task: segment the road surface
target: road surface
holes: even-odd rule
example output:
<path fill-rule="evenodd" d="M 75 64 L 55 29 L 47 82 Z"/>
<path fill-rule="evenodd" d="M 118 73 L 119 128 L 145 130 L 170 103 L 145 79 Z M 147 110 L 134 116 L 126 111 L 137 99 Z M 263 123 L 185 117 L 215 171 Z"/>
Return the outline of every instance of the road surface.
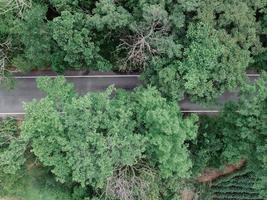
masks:
<path fill-rule="evenodd" d="M 36 78 L 39 76 L 16 76 L 16 87 L 14 90 L 8 91 L 0 88 L 0 117 L 12 116 L 23 115 L 24 113 L 23 106 L 23 102 L 28 102 L 34 99 L 39 99 L 43 97 L 43 95 L 36 86 Z M 65 76 L 68 81 L 73 83 L 77 92 L 84 94 L 91 91 L 102 91 L 106 89 L 109 85 L 114 84 L 118 88 L 122 88 L 130 90 L 141 84 L 141 82 L 138 75 L 81 75 L 83 76 L 75 75 L 69 75 Z M 207 113 L 211 114 L 215 114 L 219 112 L 219 106 L 211 106 L 207 107 L 192 103 L 187 100 L 182 100 L 179 104 L 181 108 L 182 112 L 187 113 L 193 112 L 203 114 Z M 227 93 L 220 97 L 218 102 L 223 103 L 229 100 L 238 98 L 237 97 L 236 93 L 225 92 Z M 258 75 L 254 75 L 249 78 L 254 79 L 258 77 Z"/>

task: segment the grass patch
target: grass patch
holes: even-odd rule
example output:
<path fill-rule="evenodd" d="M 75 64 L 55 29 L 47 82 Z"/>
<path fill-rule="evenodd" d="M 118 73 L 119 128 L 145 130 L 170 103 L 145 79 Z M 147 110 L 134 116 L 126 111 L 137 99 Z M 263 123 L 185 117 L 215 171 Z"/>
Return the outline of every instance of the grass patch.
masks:
<path fill-rule="evenodd" d="M 52 175 L 46 169 L 39 167 L 29 167 L 31 168 L 26 168 L 20 171 L 17 175 L 13 175 L 1 174 L 0 191 L 0 200 L 71 200 L 71 194 L 69 190 L 61 184 L 55 181 Z"/>

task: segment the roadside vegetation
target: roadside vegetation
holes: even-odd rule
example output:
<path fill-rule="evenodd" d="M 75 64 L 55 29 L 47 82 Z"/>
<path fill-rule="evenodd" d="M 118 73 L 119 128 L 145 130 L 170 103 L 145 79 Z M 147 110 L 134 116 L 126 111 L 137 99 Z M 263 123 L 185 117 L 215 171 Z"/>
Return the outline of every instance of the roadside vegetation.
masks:
<path fill-rule="evenodd" d="M 180 199 L 181 195 L 186 188 L 195 192 L 196 198 L 201 195 L 197 185 L 203 184 L 198 178 L 208 168 L 222 168 L 228 164 L 235 164 L 243 160 L 248 170 L 252 171 L 256 181 L 253 186 L 261 198 L 266 198 L 266 147 L 265 143 L 267 108 L 267 101 L 266 74 L 255 83 L 246 85 L 242 88 L 239 101 L 226 104 L 220 115 L 216 117 L 183 116 L 176 102 L 167 101 L 154 87 L 138 88 L 131 92 L 115 89 L 112 85 L 104 92 L 89 93 L 80 97 L 74 90 L 73 85 L 66 82 L 63 77 L 52 79 L 44 77 L 37 80 L 38 87 L 47 95 L 39 101 L 34 101 L 25 105 L 26 114 L 23 121 L 19 124 L 13 119 L 4 120 L 1 124 L 1 142 L 0 167 L 2 176 L 0 184 L 5 195 L 16 195 L 21 193 L 15 188 L 29 186 L 28 190 L 17 188 L 29 195 L 33 189 L 38 194 L 47 193 L 46 189 L 51 190 L 52 199 L 60 199 L 57 195 L 68 195 L 64 191 L 69 191 L 69 196 L 62 199 L 119 199 L 123 200 L 136 199 Z M 33 174 L 32 170 L 45 177 L 39 182 L 46 185 L 39 191 L 36 185 L 28 185 L 37 180 Z M 18 176 L 22 178 L 22 183 L 17 181 Z"/>
<path fill-rule="evenodd" d="M 264 200 L 264 198 L 260 197 L 259 190 L 254 186 L 257 184 L 258 180 L 253 171 L 250 170 L 246 167 L 244 166 L 236 172 L 222 176 L 212 181 L 207 185 L 199 185 L 199 192 L 200 196 L 199 196 L 201 200 L 212 200 L 210 199 L 217 200 L 243 200 L 247 199 L 252 200 Z"/>
<path fill-rule="evenodd" d="M 227 90 L 233 90 L 245 81 L 245 70 L 252 68 L 260 70 L 266 69 L 267 59 L 267 4 L 266 0 L 244 0 L 240 1 L 230 0 L 226 1 L 220 0 L 185 0 L 172 1 L 156 0 L 120 1 L 106 0 L 92 1 L 78 0 L 74 1 L 62 0 L 14 0 L 12 1 L 2 1 L 0 8 L 0 50 L 1 67 L 0 74 L 4 77 L 15 71 L 27 72 L 33 70 L 49 69 L 61 73 L 67 70 L 82 70 L 129 72 L 139 72 L 143 74 L 144 83 L 156 86 L 163 95 L 171 99 L 180 100 L 187 96 L 193 101 L 204 102 L 210 102 Z M 1 83 L 8 79 L 2 78 Z"/>
<path fill-rule="evenodd" d="M 60 74 L 67 70 L 110 71 L 127 73 L 136 72 L 140 73 L 144 84 L 130 92 L 110 86 L 103 92 L 91 92 L 82 96 L 75 92 L 73 85 L 65 80 L 62 76 L 52 79 L 45 77 L 37 79 L 37 86 L 46 95 L 42 99 L 26 103 L 24 108 L 26 113 L 22 121 L 10 118 L 0 120 L 0 198 L 11 198 L 25 200 L 160 200 L 267 199 L 267 74 L 267 0 L 259 0 L 101 0 L 97 1 L 75 0 L 16 0 L 0 2 L 0 85 L 11 88 L 15 85 L 11 77 L 14 72 L 29 72 L 35 70 L 52 70 Z M 177 102 L 186 98 L 192 101 L 208 105 L 214 102 L 224 91 L 233 91 L 239 89 L 239 99 L 225 104 L 217 116 L 183 115 Z M 250 82 L 246 76 L 247 69 L 256 71 L 262 75 L 256 82 Z"/>

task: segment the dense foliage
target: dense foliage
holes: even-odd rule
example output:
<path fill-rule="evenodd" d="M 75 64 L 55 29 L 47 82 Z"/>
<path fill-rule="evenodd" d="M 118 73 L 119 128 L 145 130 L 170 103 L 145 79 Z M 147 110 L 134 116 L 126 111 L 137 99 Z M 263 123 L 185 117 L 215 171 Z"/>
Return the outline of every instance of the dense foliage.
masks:
<path fill-rule="evenodd" d="M 206 167 L 219 167 L 229 163 L 235 163 L 242 159 L 247 160 L 249 169 L 255 172 L 255 175 L 259 180 L 257 184 L 257 188 L 261 189 L 261 195 L 266 198 L 266 178 L 266 138 L 267 100 L 266 73 L 263 77 L 253 84 L 246 84 L 241 89 L 239 101 L 227 103 L 220 116 L 212 119 L 210 118 L 205 118 L 201 120 L 200 133 L 195 143 L 192 147 L 195 163 L 195 171 L 196 173 L 202 170 Z"/>
<path fill-rule="evenodd" d="M 154 87 L 138 88 L 131 92 L 115 89 L 112 85 L 104 92 L 90 93 L 80 97 L 74 90 L 73 85 L 67 83 L 63 77 L 52 79 L 44 77 L 37 80 L 38 86 L 47 95 L 43 99 L 26 104 L 26 116 L 19 130 L 15 120 L 4 121 L 1 125 L 1 140 L 0 166 L 3 185 L 7 185 L 4 194 L 17 195 L 17 191 L 8 192 L 13 185 L 21 191 L 20 183 L 9 177 L 21 177 L 21 182 L 32 180 L 25 169 L 34 160 L 35 165 L 43 167 L 49 174 L 43 176 L 52 178 L 60 191 L 72 191 L 73 198 L 79 200 L 86 198 L 101 198 L 126 200 L 131 199 L 179 199 L 184 188 L 192 187 L 192 181 L 208 167 L 220 168 L 229 163 L 235 163 L 242 159 L 246 160 L 248 170 L 253 172 L 257 180 L 253 185 L 259 192 L 261 198 L 266 198 L 266 160 L 265 156 L 266 124 L 266 73 L 256 83 L 246 83 L 241 88 L 239 101 L 227 103 L 221 114 L 216 117 L 201 117 L 199 123 L 199 130 L 196 124 L 197 120 L 196 116 L 183 117 L 176 102 L 166 101 Z M 221 196 L 226 195 L 219 191 Z"/>
<path fill-rule="evenodd" d="M 248 200 L 246 199 L 255 200 L 264 200 L 262 199 L 264 198 L 260 197 L 259 192 L 255 187 L 258 181 L 253 171 L 249 170 L 246 166 L 243 166 L 242 168 L 235 172 L 231 174 L 225 175 L 211 182 L 210 185 L 203 188 L 199 187 L 203 190 L 199 190 L 200 194 L 200 199 L 204 200 L 208 200 L 212 199 L 217 200 Z"/>
<path fill-rule="evenodd" d="M 267 4 L 266 0 L 244 0 L 240 1 L 230 0 L 193 0 L 185 1 L 161 0 L 115 1 L 109 0 L 89 1 L 79 0 L 75 1 L 63 0 L 24 0 L 11 2 L 5 1 L 1 4 L 0 13 L 1 18 L 0 27 L 0 36 L 2 68 L 1 73 L 4 77 L 14 70 L 5 66 L 16 66 L 17 70 L 24 71 L 49 68 L 59 72 L 69 69 L 81 69 L 105 71 L 136 71 L 143 72 L 145 82 L 154 85 L 167 97 L 180 100 L 188 95 L 192 100 L 208 102 L 212 101 L 220 94 L 226 90 L 232 90 L 241 84 L 244 79 L 246 69 L 252 66 L 261 69 L 265 69 L 266 59 L 266 43 L 267 39 L 266 28 Z M 2 82 L 9 79 L 3 78 Z"/>
<path fill-rule="evenodd" d="M 21 128 L 21 132 L 17 140 L 13 140 L 0 156 L 0 166 L 5 173 L 15 174 L 27 160 L 29 150 L 41 165 L 49 168 L 59 182 L 66 184 L 78 184 L 85 190 L 91 188 L 91 192 L 87 194 L 90 198 L 103 195 L 110 197 L 122 199 L 134 199 L 138 198 L 147 199 L 152 195 L 159 198 L 160 190 L 170 190 L 166 197 L 175 195 L 175 190 L 171 192 L 173 186 L 158 187 L 164 182 L 177 181 L 182 178 L 190 178 L 192 165 L 186 143 L 195 139 L 197 132 L 196 122 L 197 118 L 194 116 L 183 119 L 176 103 L 167 102 L 154 88 L 142 89 L 141 88 L 130 94 L 124 91 L 117 91 L 112 87 L 101 93 L 91 93 L 84 96 L 79 96 L 75 93 L 72 85 L 66 83 L 63 76 L 53 80 L 48 78 L 38 79 L 38 87 L 48 95 L 38 102 L 34 101 L 26 105 L 26 116 Z M 150 181 L 156 179 L 154 187 Z"/>
<path fill-rule="evenodd" d="M 74 86 L 61 77 L 51 79 L 43 77 L 37 80 L 37 85 L 46 96 L 40 100 L 34 100 L 24 106 L 26 114 L 22 123 L 9 118 L 0 122 L 0 196 L 12 196 L 24 199 L 121 200 L 179 200 L 186 193 L 194 192 L 195 198 L 203 199 L 211 193 L 215 194 L 217 199 L 267 199 L 267 89 L 266 85 L 267 43 L 267 0 L 100 0 L 96 1 L 76 0 L 16 0 L 0 2 L 0 86 L 13 87 L 12 72 L 50 69 L 60 74 L 67 70 L 139 72 L 143 80 L 144 86 L 129 92 L 110 86 L 106 91 L 90 93 L 82 96 L 75 92 Z M 233 102 L 227 102 L 218 116 L 209 117 L 183 116 L 177 103 L 186 98 L 196 102 L 209 104 L 216 101 L 217 97 L 226 91 L 240 90 L 239 99 Z M 206 168 L 222 168 L 228 164 L 237 163 L 246 160 L 246 170 L 214 181 L 211 190 L 200 196 L 195 187 L 199 183 L 197 178 Z M 253 84 L 246 77 L 246 71 L 252 69 L 263 72 L 261 78 Z"/>
<path fill-rule="evenodd" d="M 217 200 L 224 199 L 232 199 L 243 200 L 248 199 L 252 200 L 255 199 L 259 200 L 263 200 L 264 199 L 259 196 L 259 191 L 253 187 L 257 184 L 257 179 L 254 174 L 254 173 L 248 170 L 244 167 L 244 168 L 230 175 L 223 177 L 220 178 L 212 183 L 212 185 L 211 190 L 213 194 L 213 198 Z"/>

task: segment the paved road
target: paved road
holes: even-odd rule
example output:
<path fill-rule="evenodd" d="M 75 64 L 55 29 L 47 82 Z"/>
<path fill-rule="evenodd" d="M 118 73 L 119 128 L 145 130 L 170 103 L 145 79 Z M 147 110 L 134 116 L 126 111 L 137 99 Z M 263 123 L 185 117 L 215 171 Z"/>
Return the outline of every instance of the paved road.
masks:
<path fill-rule="evenodd" d="M 19 115 L 24 112 L 23 109 L 23 102 L 28 102 L 34 99 L 39 99 L 44 96 L 37 87 L 36 84 L 36 77 L 35 76 L 31 77 L 16 77 L 16 89 L 9 91 L 0 88 L 0 116 L 15 115 Z M 119 88 L 123 88 L 128 90 L 132 89 L 141 83 L 139 80 L 138 76 L 134 75 L 122 76 L 118 75 L 118 76 L 103 75 L 101 76 L 82 76 L 84 77 L 76 76 L 68 76 L 66 77 L 68 81 L 74 83 L 76 91 L 77 91 L 81 94 L 85 94 L 89 91 L 100 91 L 105 90 L 108 86 L 113 84 Z"/>
<path fill-rule="evenodd" d="M 17 76 L 16 79 L 17 84 L 15 90 L 7 91 L 0 88 L 0 117 L 12 116 L 23 115 L 23 102 L 28 102 L 34 99 L 40 99 L 43 95 L 36 86 L 36 76 Z M 138 75 L 88 75 L 84 76 L 70 75 L 66 77 L 68 81 L 74 83 L 76 89 L 80 94 L 84 94 L 90 91 L 101 91 L 106 89 L 109 85 L 114 84 L 116 87 L 125 89 L 130 90 L 137 86 L 141 84 L 141 82 Z M 202 113 L 217 114 L 219 107 L 217 106 L 211 106 L 207 107 L 192 103 L 186 100 L 180 102 L 180 105 L 182 112 L 196 112 L 202 114 Z M 228 92 L 219 98 L 219 102 L 223 103 L 228 100 L 237 98 L 236 93 L 230 93 Z M 251 76 L 250 78 L 253 80 L 257 78 L 257 76 Z"/>

